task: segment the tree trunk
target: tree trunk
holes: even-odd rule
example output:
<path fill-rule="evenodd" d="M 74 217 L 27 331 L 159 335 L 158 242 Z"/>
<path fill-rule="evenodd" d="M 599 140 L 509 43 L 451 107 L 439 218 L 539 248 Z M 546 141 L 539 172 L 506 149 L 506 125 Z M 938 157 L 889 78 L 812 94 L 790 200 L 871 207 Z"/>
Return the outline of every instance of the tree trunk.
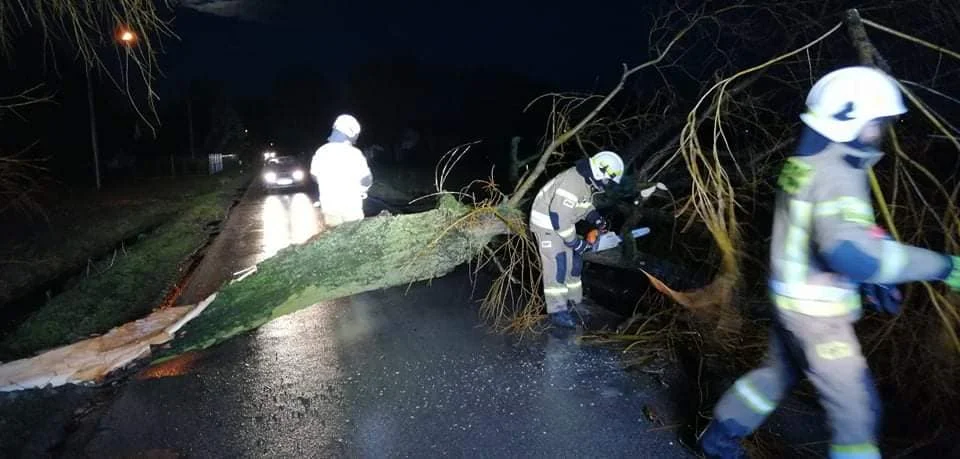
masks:
<path fill-rule="evenodd" d="M 321 302 L 369 291 L 404 285 L 445 275 L 474 257 L 496 236 L 507 232 L 506 226 L 492 214 L 491 209 L 470 209 L 458 203 L 452 198 L 444 198 L 437 209 L 417 214 L 372 218 L 346 224 L 325 232 L 302 245 L 286 249 L 258 265 L 255 274 L 224 287 L 204 312 L 184 327 L 170 349 L 160 351 L 158 355 L 161 359 L 192 350 L 207 348 L 240 333 L 253 329 L 275 318 Z"/>
<path fill-rule="evenodd" d="M 889 74 L 891 70 L 889 65 L 883 57 L 879 53 L 870 40 L 868 36 L 861 17 L 857 9 L 849 9 L 846 14 L 846 21 L 850 38 L 854 47 L 858 53 L 860 64 L 875 67 Z"/>

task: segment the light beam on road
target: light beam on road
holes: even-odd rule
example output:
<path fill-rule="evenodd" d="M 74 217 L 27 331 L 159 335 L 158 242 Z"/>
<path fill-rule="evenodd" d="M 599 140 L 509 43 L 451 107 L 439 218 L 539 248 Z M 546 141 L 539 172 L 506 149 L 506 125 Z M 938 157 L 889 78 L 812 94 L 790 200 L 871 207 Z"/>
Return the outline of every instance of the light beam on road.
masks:
<path fill-rule="evenodd" d="M 261 216 L 263 225 L 261 249 L 262 249 L 261 260 L 271 257 L 281 250 L 292 244 L 301 244 L 319 232 L 322 228 L 318 214 L 317 209 L 313 207 L 311 199 L 303 192 L 290 195 L 269 195 L 264 200 Z"/>

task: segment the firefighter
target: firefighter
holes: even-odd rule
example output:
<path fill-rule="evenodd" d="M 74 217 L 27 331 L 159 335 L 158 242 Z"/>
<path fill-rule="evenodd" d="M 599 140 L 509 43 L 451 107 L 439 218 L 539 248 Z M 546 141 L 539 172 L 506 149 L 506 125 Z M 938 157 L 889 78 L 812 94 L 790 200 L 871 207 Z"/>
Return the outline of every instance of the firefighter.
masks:
<path fill-rule="evenodd" d="M 547 183 L 537 194 L 531 210 L 530 227 L 537 241 L 541 258 L 545 301 L 551 322 L 556 326 L 566 328 L 575 328 L 576 324 L 571 309 L 576 308 L 583 300 L 581 277 L 582 255 L 591 245 L 576 233 L 575 224 L 583 219 L 605 232 L 607 223 L 596 210 L 593 203 L 593 195 L 615 184 L 619 184 L 624 172 L 624 162 L 615 152 L 601 151 L 590 158 L 578 161 L 575 166 L 561 173 Z"/>
<path fill-rule="evenodd" d="M 373 178 L 363 153 L 354 146 L 360 133 L 360 124 L 353 116 L 344 114 L 337 117 L 334 123 L 327 143 L 320 147 L 312 158 L 310 171 L 318 184 L 318 202 L 314 205 L 321 208 L 325 225 L 333 227 L 349 221 L 364 219 L 363 204 L 367 191 L 371 187 Z"/>
<path fill-rule="evenodd" d="M 739 440 L 754 431 L 773 411 L 802 375 L 808 378 L 816 388 L 831 429 L 830 458 L 880 458 L 876 437 L 881 408 L 871 375 L 852 325 L 861 317 L 862 292 L 867 293 L 868 306 L 896 314 L 900 297 L 894 285 L 914 281 L 945 281 L 952 289 L 960 289 L 960 259 L 896 242 L 876 226 L 868 182 L 868 169 L 883 157 L 879 148 L 889 123 L 907 111 L 895 80 L 880 71 L 866 67 L 848 67 L 829 73 L 814 85 L 806 101 L 808 111 L 801 116 L 804 127 L 795 155 L 788 158 L 779 178 L 771 246 L 771 273 L 768 286 L 774 309 L 774 324 L 771 330 L 767 363 L 737 380 L 716 405 L 713 419 L 700 440 L 703 450 L 709 458 L 746 458 Z"/>

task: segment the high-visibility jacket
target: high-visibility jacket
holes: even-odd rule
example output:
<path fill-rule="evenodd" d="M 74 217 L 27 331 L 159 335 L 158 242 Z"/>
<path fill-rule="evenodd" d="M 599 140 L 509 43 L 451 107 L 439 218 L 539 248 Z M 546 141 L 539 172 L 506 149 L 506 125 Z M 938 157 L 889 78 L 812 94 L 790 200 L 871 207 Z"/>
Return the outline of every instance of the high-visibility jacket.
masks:
<path fill-rule="evenodd" d="M 312 159 L 310 171 L 317 181 L 319 192 L 322 197 L 332 197 L 341 196 L 345 199 L 352 200 L 366 192 L 372 184 L 372 175 L 365 157 L 360 150 L 348 142 L 328 142 L 317 150 Z"/>
<path fill-rule="evenodd" d="M 534 200 L 530 214 L 530 226 L 533 231 L 552 231 L 559 235 L 568 246 L 574 244 L 577 240 L 575 225 L 577 221 L 584 220 L 592 221 L 599 220 L 599 215 L 595 209 L 593 202 L 593 190 L 582 174 L 578 172 L 576 167 L 571 167 L 548 182 L 538 193 Z"/>
<path fill-rule="evenodd" d="M 809 155 L 799 155 L 788 158 L 779 178 L 770 254 L 771 270 L 769 285 L 773 301 L 778 307 L 807 315 L 825 317 L 852 314 L 859 317 L 861 303 L 859 284 L 896 284 L 913 281 L 946 279 L 951 273 L 954 264 L 950 257 L 928 250 L 899 243 L 891 239 L 876 225 L 868 181 L 868 170 L 883 154 L 877 150 L 859 149 L 847 144 L 823 142 L 825 146 Z"/>

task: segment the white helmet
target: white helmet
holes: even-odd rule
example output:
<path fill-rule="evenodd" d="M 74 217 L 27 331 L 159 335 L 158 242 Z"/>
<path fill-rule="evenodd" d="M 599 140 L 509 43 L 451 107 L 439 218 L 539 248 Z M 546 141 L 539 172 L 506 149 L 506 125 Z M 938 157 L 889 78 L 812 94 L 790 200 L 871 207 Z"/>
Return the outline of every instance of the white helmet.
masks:
<path fill-rule="evenodd" d="M 351 141 L 355 141 L 358 137 L 361 131 L 360 124 L 356 118 L 348 114 L 342 114 L 337 117 L 333 125 L 333 129 L 342 133 L 348 137 Z"/>
<path fill-rule="evenodd" d="M 828 74 L 816 83 L 809 93 L 806 102 L 808 111 L 800 116 L 801 120 L 813 130 L 835 142 L 844 143 L 857 139 L 864 127 L 872 120 L 899 115 L 907 111 L 901 92 L 895 80 L 881 71 L 870 67 L 856 66 L 839 69 Z"/>
<path fill-rule="evenodd" d="M 601 151 L 590 158 L 590 164 L 591 170 L 594 180 L 602 181 L 605 180 L 611 180 L 619 184 L 623 175 L 625 166 L 623 161 L 619 155 L 610 151 Z"/>

